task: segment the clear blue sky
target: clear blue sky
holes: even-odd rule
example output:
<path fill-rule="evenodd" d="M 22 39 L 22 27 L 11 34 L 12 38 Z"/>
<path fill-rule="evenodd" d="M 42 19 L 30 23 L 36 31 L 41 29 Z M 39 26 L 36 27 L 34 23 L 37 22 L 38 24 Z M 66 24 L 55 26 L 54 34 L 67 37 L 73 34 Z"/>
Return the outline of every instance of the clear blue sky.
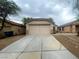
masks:
<path fill-rule="evenodd" d="M 75 20 L 76 14 L 77 11 L 72 11 L 75 1 L 73 0 L 14 0 L 17 5 L 21 8 L 21 11 L 18 16 L 13 16 L 9 17 L 14 21 L 19 22 L 21 23 L 21 19 L 24 17 L 47 17 L 45 18 L 52 17 L 58 26 L 59 25 Z"/>

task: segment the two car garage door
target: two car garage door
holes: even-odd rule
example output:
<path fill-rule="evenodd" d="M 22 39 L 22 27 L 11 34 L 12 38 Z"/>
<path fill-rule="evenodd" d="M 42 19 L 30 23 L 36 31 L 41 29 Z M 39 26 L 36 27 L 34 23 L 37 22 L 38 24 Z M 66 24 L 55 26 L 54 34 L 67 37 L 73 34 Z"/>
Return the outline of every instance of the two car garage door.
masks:
<path fill-rule="evenodd" d="M 50 29 L 50 25 L 30 25 L 29 32 L 29 34 L 33 34 L 40 35 L 49 35 L 51 30 Z"/>

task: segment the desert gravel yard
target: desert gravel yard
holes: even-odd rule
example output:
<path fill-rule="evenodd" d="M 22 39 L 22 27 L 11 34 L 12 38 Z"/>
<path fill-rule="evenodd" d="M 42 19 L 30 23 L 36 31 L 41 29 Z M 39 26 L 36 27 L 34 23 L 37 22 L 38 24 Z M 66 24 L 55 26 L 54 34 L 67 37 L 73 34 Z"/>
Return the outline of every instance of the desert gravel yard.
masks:
<path fill-rule="evenodd" d="M 60 34 L 56 35 L 57 34 L 53 35 L 56 39 L 62 43 L 66 48 L 76 56 L 79 58 L 79 37 L 75 35 L 58 35 Z"/>
<path fill-rule="evenodd" d="M 25 36 L 26 35 L 20 35 L 18 36 L 14 36 L 2 39 L 0 39 L 0 50 L 4 48 L 14 42 Z"/>
<path fill-rule="evenodd" d="M 26 36 L 19 40 L 13 43 L 2 50 L 0 52 L 0 59 L 79 59 L 71 53 L 58 41 L 51 35 L 29 35 L 27 36 Z"/>

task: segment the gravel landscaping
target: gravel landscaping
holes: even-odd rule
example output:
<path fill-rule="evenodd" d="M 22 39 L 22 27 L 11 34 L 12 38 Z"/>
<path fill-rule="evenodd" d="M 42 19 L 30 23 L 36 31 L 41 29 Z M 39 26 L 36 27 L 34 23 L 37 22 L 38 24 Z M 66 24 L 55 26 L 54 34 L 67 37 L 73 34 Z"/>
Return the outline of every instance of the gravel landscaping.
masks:
<path fill-rule="evenodd" d="M 53 35 L 56 39 L 62 43 L 66 48 L 76 56 L 79 58 L 79 37 L 78 37 L 75 35 L 55 35 L 57 34 Z"/>
<path fill-rule="evenodd" d="M 2 39 L 0 39 L 0 50 L 1 50 L 9 45 L 14 42 L 25 36 L 26 35 L 22 35 L 18 36 L 15 36 Z"/>

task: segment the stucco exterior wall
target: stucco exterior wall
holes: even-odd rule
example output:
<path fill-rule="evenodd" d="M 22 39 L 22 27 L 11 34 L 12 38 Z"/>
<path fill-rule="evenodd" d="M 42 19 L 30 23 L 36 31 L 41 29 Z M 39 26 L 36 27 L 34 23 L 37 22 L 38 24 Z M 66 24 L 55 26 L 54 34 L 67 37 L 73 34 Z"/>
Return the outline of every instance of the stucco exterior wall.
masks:
<path fill-rule="evenodd" d="M 51 24 L 47 21 L 33 21 L 28 24 Z"/>
<path fill-rule="evenodd" d="M 8 23 L 5 23 L 5 25 L 3 29 L 0 33 L 0 38 L 4 37 L 5 36 L 4 32 L 12 31 L 13 33 L 13 35 L 18 35 L 23 34 L 27 31 L 25 31 L 25 27 L 13 25 Z"/>
<path fill-rule="evenodd" d="M 69 26 L 65 27 L 64 28 L 64 32 L 70 33 L 71 31 L 72 33 L 71 29 L 73 29 Z"/>
<path fill-rule="evenodd" d="M 71 25 L 62 27 L 61 28 L 60 32 L 71 33 L 76 33 L 76 26 L 74 25 Z"/>
<path fill-rule="evenodd" d="M 76 25 L 73 25 L 72 28 L 72 33 L 76 33 L 77 32 L 76 29 Z"/>

